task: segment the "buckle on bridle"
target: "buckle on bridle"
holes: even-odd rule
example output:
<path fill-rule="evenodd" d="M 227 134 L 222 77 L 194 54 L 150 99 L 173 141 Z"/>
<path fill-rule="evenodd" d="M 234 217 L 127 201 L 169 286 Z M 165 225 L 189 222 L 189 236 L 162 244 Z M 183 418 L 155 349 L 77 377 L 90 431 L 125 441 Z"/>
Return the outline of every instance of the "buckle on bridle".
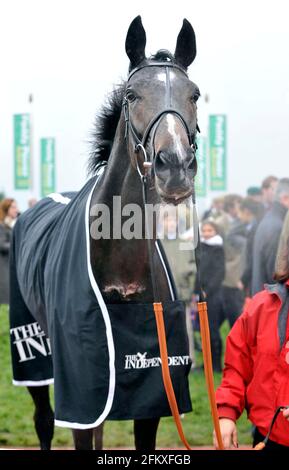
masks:
<path fill-rule="evenodd" d="M 147 155 L 146 151 L 144 147 L 141 143 L 137 143 L 135 147 L 135 151 L 136 157 L 135 155 L 136 166 L 138 173 L 141 178 L 142 179 L 145 175 L 146 177 L 149 170 L 152 166 L 152 162 L 149 161 Z M 144 169 L 144 173 L 141 172 L 137 156 L 137 155 L 141 149 L 142 150 L 144 157 L 143 167 Z"/>

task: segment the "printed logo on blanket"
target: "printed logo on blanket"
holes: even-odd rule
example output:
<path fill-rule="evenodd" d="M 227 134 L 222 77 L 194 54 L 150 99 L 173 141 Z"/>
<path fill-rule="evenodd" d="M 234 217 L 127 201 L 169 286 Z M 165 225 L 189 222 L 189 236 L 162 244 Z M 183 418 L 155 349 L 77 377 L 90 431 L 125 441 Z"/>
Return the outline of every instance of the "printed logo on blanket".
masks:
<path fill-rule="evenodd" d="M 162 362 L 160 357 L 156 357 L 148 358 L 146 352 L 142 354 L 139 352 L 135 355 L 125 355 L 125 365 L 124 369 L 145 369 L 151 367 L 161 367 Z M 190 365 L 190 358 L 187 354 L 186 356 L 178 356 L 168 357 L 168 366 Z"/>
<path fill-rule="evenodd" d="M 19 362 L 22 362 L 36 359 L 37 355 L 39 354 L 43 356 L 50 356 L 51 354 L 50 340 L 46 336 L 40 325 L 36 322 L 35 322 L 24 325 L 21 325 L 17 327 L 10 329 L 11 341 L 12 345 L 15 345 L 18 354 Z"/>

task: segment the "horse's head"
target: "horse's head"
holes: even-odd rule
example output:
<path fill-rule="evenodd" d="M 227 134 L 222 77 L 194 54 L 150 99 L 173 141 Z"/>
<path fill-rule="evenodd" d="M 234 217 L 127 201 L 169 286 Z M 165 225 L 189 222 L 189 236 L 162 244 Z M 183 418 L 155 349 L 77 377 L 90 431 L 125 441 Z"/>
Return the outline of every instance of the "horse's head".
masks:
<path fill-rule="evenodd" d="M 187 67 L 192 63 L 196 55 L 195 35 L 191 24 L 185 19 L 177 40 L 176 49 L 174 55 L 164 50 L 158 51 L 156 55 L 146 60 L 145 55 L 146 34 L 139 15 L 131 24 L 128 31 L 126 41 L 126 51 L 130 61 L 130 72 L 126 88 L 124 100 L 124 110 L 127 126 L 127 135 L 132 163 L 141 174 L 150 167 L 150 173 L 154 181 L 156 191 L 165 202 L 170 202 L 177 204 L 188 197 L 193 193 L 193 179 L 196 173 L 195 140 L 197 129 L 197 109 L 196 102 L 200 94 L 197 86 L 189 80 L 186 71 Z"/>

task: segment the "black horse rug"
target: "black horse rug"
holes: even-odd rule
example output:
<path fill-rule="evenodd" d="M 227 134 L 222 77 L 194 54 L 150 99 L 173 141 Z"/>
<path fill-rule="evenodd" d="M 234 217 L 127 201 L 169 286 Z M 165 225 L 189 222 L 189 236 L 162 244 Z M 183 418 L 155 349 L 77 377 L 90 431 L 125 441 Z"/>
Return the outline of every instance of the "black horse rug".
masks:
<path fill-rule="evenodd" d="M 142 419 L 171 415 L 162 380 L 161 363 L 153 306 L 149 304 L 116 304 L 106 305 L 93 275 L 90 260 L 89 215 L 90 200 L 96 184 L 101 184 L 101 174 L 89 180 L 79 193 L 52 194 L 21 215 L 14 228 L 11 253 L 11 295 L 10 312 L 13 373 L 15 384 L 37 386 L 51 383 L 54 376 L 55 392 L 55 423 L 60 426 L 83 429 L 97 426 L 105 419 Z M 185 311 L 183 303 L 175 299 L 174 290 L 166 262 L 158 245 L 158 250 L 171 289 L 172 301 L 164 303 L 164 315 L 171 375 L 180 413 L 191 411 L 191 405 L 188 387 L 188 375 L 191 365 L 185 321 Z"/>

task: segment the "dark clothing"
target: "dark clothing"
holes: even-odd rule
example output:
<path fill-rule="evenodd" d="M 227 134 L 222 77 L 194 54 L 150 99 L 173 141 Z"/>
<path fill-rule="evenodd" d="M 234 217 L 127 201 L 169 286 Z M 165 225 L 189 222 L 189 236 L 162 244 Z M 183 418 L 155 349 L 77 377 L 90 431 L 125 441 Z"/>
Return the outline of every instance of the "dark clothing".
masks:
<path fill-rule="evenodd" d="M 0 225 L 0 304 L 9 304 L 9 254 L 11 239 L 11 233 L 12 229 L 2 222 Z"/>
<path fill-rule="evenodd" d="M 205 242 L 201 242 L 201 252 L 200 275 L 203 290 L 206 294 L 206 298 L 208 309 L 208 318 L 210 330 L 210 338 L 212 357 L 213 367 L 214 371 L 221 371 L 222 343 L 219 330 L 221 309 L 221 295 L 220 293 L 225 274 L 225 268 L 224 249 L 222 244 L 209 244 Z M 197 286 L 196 282 L 196 291 L 198 292 Z"/>
<path fill-rule="evenodd" d="M 222 368 L 221 362 L 222 354 L 222 340 L 220 334 L 220 320 L 222 313 L 221 293 L 219 289 L 216 292 L 207 297 L 207 303 L 208 319 L 210 331 L 210 339 L 212 359 L 213 370 L 216 372 L 221 372 Z"/>
<path fill-rule="evenodd" d="M 271 209 L 266 214 L 260 223 L 257 229 L 254 241 L 253 256 L 253 266 L 252 289 L 252 293 L 254 294 L 262 290 L 265 283 L 270 284 L 274 282 L 273 277 L 275 269 L 275 262 L 279 241 L 284 219 L 288 209 L 275 200 Z"/>
<path fill-rule="evenodd" d="M 202 287 L 207 296 L 208 297 L 213 294 L 220 289 L 225 275 L 225 271 L 224 250 L 223 245 L 210 245 L 201 241 L 201 253 L 200 274 L 200 278 L 202 283 Z M 195 291 L 198 292 L 198 286 L 196 285 Z"/>
<path fill-rule="evenodd" d="M 221 295 L 221 309 L 219 317 L 220 319 L 220 325 L 227 319 L 231 328 L 232 328 L 235 322 L 240 315 L 242 311 L 244 303 L 245 297 L 243 290 L 236 288 L 232 287 L 222 286 Z"/>
<path fill-rule="evenodd" d="M 245 265 L 241 280 L 244 286 L 247 295 L 251 297 L 252 293 L 252 286 L 253 264 L 253 256 L 254 240 L 255 236 L 259 223 L 260 222 L 255 219 L 252 223 L 248 229 L 247 234 L 247 240 L 245 256 Z"/>

